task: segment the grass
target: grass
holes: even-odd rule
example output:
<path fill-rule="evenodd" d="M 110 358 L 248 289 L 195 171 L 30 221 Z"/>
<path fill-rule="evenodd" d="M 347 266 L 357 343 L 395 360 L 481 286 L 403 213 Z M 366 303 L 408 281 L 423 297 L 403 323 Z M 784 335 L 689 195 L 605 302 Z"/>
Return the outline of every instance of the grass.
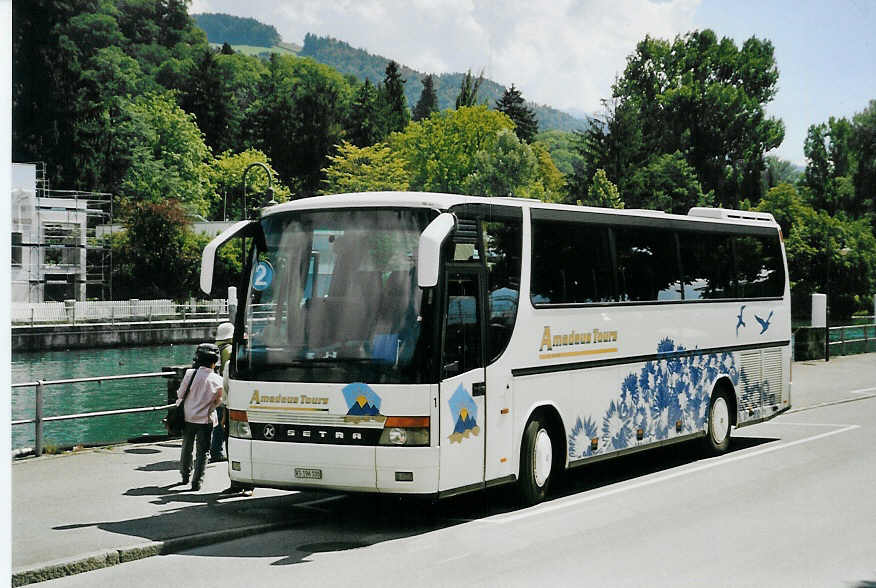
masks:
<path fill-rule="evenodd" d="M 257 56 L 263 53 L 277 53 L 283 55 L 296 55 L 296 52 L 288 48 L 280 46 L 263 47 L 244 45 L 232 45 L 233 50 L 246 55 Z M 211 47 L 217 48 L 221 48 L 223 44 L 211 43 Z"/>

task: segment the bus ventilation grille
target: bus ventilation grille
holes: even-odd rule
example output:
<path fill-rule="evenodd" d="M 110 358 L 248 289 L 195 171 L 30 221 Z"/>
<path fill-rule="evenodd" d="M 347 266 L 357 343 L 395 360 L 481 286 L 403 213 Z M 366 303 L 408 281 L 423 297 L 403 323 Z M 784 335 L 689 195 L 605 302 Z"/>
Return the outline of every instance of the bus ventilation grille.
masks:
<path fill-rule="evenodd" d="M 784 392 L 784 378 L 782 364 L 782 349 L 769 349 L 740 353 L 739 411 L 750 413 L 765 408 L 782 404 Z"/>
<path fill-rule="evenodd" d="M 457 225 L 456 230 L 453 236 L 453 241 L 456 243 L 477 244 L 478 240 L 478 224 L 476 220 L 471 220 L 459 219 Z"/>

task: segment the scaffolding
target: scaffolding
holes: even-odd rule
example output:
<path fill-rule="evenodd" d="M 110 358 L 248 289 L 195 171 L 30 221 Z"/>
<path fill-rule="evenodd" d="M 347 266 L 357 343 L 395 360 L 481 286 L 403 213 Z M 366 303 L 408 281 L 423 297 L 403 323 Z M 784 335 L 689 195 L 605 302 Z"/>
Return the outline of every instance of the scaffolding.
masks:
<path fill-rule="evenodd" d="M 13 187 L 11 200 L 12 248 L 12 300 L 18 302 L 36 302 L 66 300 L 106 300 L 112 297 L 112 264 L 111 233 L 102 232 L 99 227 L 112 226 L 113 210 L 112 195 L 107 193 L 51 189 L 42 163 L 23 165 L 27 174 L 27 165 L 34 167 L 32 187 L 20 184 Z"/>

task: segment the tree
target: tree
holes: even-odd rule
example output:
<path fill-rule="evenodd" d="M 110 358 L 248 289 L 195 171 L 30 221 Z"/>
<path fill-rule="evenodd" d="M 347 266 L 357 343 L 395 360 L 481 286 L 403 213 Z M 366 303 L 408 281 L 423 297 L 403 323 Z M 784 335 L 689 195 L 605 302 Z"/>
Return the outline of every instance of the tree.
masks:
<path fill-rule="evenodd" d="M 188 18 L 186 0 L 144 0 L 119 2 L 108 0 L 79 0 L 73 3 L 50 0 L 16 1 L 13 23 L 13 159 L 19 161 L 47 161 L 48 178 L 52 185 L 68 188 L 110 190 L 118 174 L 108 147 L 119 113 L 119 101 L 129 92 L 134 95 L 163 90 L 155 76 L 160 72 L 179 72 L 194 54 L 207 46 L 203 33 Z"/>
<path fill-rule="evenodd" d="M 245 118 L 248 111 L 259 97 L 259 84 L 268 71 L 264 60 L 240 53 L 228 54 L 218 53 L 215 57 L 216 67 L 223 84 L 223 96 L 226 101 L 225 110 L 227 115 L 225 136 L 214 147 L 214 152 L 244 150 L 251 146 L 245 128 Z"/>
<path fill-rule="evenodd" d="M 364 83 L 356 90 L 351 106 L 349 119 L 347 123 L 347 138 L 354 146 L 363 147 L 375 144 L 384 137 L 384 130 L 382 124 L 382 114 L 379 102 L 378 91 L 367 78 Z"/>
<path fill-rule="evenodd" d="M 403 156 L 411 173 L 410 188 L 414 190 L 441 192 L 462 192 L 465 180 L 476 168 L 476 154 L 480 151 L 488 151 L 497 140 L 498 132 L 504 129 L 513 130 L 513 123 L 504 114 L 490 110 L 485 106 L 461 107 L 454 111 L 447 110 L 434 114 L 426 120 L 408 125 L 404 133 L 395 133 L 389 139 L 389 147 Z"/>
<path fill-rule="evenodd" d="M 326 177 L 324 192 L 328 194 L 379 191 L 406 191 L 409 186 L 409 173 L 406 168 L 404 159 L 394 152 L 383 142 L 361 148 L 345 141 L 339 146 L 337 154 L 329 157 L 331 163 L 324 171 Z"/>
<path fill-rule="evenodd" d="M 390 61 L 386 66 L 384 82 L 380 87 L 379 94 L 384 116 L 384 137 L 390 133 L 404 130 L 410 119 L 410 115 L 404 90 L 406 80 L 402 79 L 399 66 L 395 61 Z"/>
<path fill-rule="evenodd" d="M 472 170 L 463 181 L 462 188 L 465 193 L 484 196 L 523 196 L 536 181 L 539 165 L 538 160 L 530 147 L 520 141 L 512 130 L 508 129 L 497 130 L 495 140 L 475 154 Z"/>
<path fill-rule="evenodd" d="M 621 209 L 625 206 L 617 188 L 607 177 L 604 170 L 599 169 L 595 173 L 589 190 L 587 199 L 583 204 L 600 207 Z"/>
<path fill-rule="evenodd" d="M 597 171 L 603 169 L 608 180 L 613 182 L 623 194 L 627 193 L 635 171 L 646 164 L 650 155 L 643 138 L 642 122 L 633 103 L 614 98 L 602 101 L 604 111 L 584 132 L 574 133 L 574 145 L 578 158 L 572 161 L 574 171 L 569 181 L 569 193 L 571 199 L 582 199 L 589 191 L 589 187 Z"/>
<path fill-rule="evenodd" d="M 481 85 L 484 80 L 483 70 L 475 80 L 469 68 L 461 81 L 460 90 L 455 102 L 455 108 L 458 110 L 464 107 L 471 107 L 478 104 L 478 93 Z"/>
<path fill-rule="evenodd" d="M 429 117 L 434 112 L 439 111 L 437 94 L 434 87 L 434 78 L 431 74 L 426 76 L 422 80 L 423 88 L 419 99 L 414 109 L 412 120 L 416 121 L 420 121 Z"/>
<path fill-rule="evenodd" d="M 178 107 L 172 95 L 165 93 L 141 96 L 126 102 L 113 138 L 116 165 L 125 170 L 121 178 L 117 191 L 124 198 L 157 202 L 168 199 L 177 200 L 193 213 L 206 214 L 215 195 L 207 179 L 212 156 L 193 117 Z"/>
<path fill-rule="evenodd" d="M 520 140 L 527 143 L 531 143 L 538 131 L 538 123 L 533 110 L 527 107 L 520 92 L 512 84 L 511 88 L 506 90 L 501 98 L 496 101 L 496 110 L 505 113 L 515 124 L 515 132 Z"/>
<path fill-rule="evenodd" d="M 224 152 L 211 163 L 209 180 L 217 196 L 212 202 L 207 218 L 214 220 L 240 220 L 245 218 L 243 211 L 243 174 L 252 163 L 264 163 L 271 170 L 274 201 L 279 203 L 289 201 L 292 196 L 290 189 L 281 183 L 267 156 L 259 150 L 249 149 L 240 153 Z M 253 210 L 267 205 L 264 195 L 268 185 L 267 174 L 262 170 L 255 168 L 247 175 L 247 193 L 246 197 L 247 217 Z"/>
<path fill-rule="evenodd" d="M 672 154 L 664 154 L 654 158 L 649 164 L 636 170 L 624 193 L 624 200 L 630 208 L 643 208 L 685 215 L 693 206 L 714 206 L 714 198 L 712 193 L 704 194 L 694 169 L 678 151 Z"/>
<path fill-rule="evenodd" d="M 801 175 L 800 171 L 796 169 L 793 163 L 775 156 L 771 155 L 765 158 L 765 170 L 762 184 L 762 191 L 765 195 L 768 190 L 779 185 L 784 183 L 795 184 Z"/>
<path fill-rule="evenodd" d="M 268 67 L 259 84 L 258 98 L 254 100 L 247 114 L 244 125 L 247 131 L 247 139 L 270 158 L 282 179 L 299 195 L 313 195 L 321 188 L 321 170 L 328 163 L 328 157 L 342 140 L 344 123 L 347 119 L 350 105 L 351 89 L 346 79 L 336 71 L 311 59 L 272 54 Z"/>
<path fill-rule="evenodd" d="M 596 168 L 605 168 L 608 178 L 618 183 L 621 193 L 628 194 L 620 178 L 627 176 L 629 166 L 639 168 L 660 155 L 680 153 L 691 167 L 704 192 L 713 192 L 719 205 L 737 207 L 741 194 L 759 200 L 764 153 L 780 144 L 785 133 L 782 121 L 766 116 L 765 106 L 777 92 L 778 73 L 771 42 L 751 37 L 739 49 L 729 37 L 718 40 L 712 30 L 702 30 L 677 37 L 672 42 L 646 37 L 628 59 L 624 73 L 613 84 L 612 95 L 615 102 L 609 110 L 609 118 L 582 142 L 582 155 L 587 162 L 574 182 L 580 192 Z M 613 137 L 613 125 L 637 139 L 629 143 L 624 136 Z M 618 113 L 624 118 L 620 122 L 613 119 Z"/>
<path fill-rule="evenodd" d="M 566 201 L 567 191 L 564 175 L 555 163 L 554 156 L 543 143 L 538 141 L 530 145 L 538 161 L 538 171 L 537 176 L 538 188 L 534 187 L 529 190 L 528 196 L 537 198 L 547 202 L 562 203 Z"/>
<path fill-rule="evenodd" d="M 161 202 L 139 202 L 132 204 L 125 214 L 125 231 L 117 237 L 113 244 L 114 286 L 114 296 L 119 299 L 133 298 L 156 299 L 169 298 L 182 301 L 198 290 L 200 258 L 200 250 L 197 240 L 191 230 L 187 214 L 182 204 L 174 199 L 168 199 Z"/>
<path fill-rule="evenodd" d="M 231 96 L 224 82 L 220 68 L 216 59 L 216 53 L 211 49 L 205 49 L 192 65 L 184 91 L 179 98 L 180 106 L 188 112 L 194 115 L 199 127 L 204 134 L 206 143 L 214 149 L 221 150 L 232 148 L 229 142 L 230 113 L 229 106 Z"/>
<path fill-rule="evenodd" d="M 853 177 L 856 200 L 859 204 L 861 214 L 868 214 L 872 215 L 874 227 L 876 227 L 876 188 L 876 100 L 871 100 L 866 108 L 853 116 L 854 130 L 852 140 L 852 145 L 856 154 L 858 165 Z"/>
<path fill-rule="evenodd" d="M 827 281 L 830 280 L 832 318 L 846 318 L 857 310 L 868 308 L 876 285 L 876 240 L 866 219 L 848 220 L 831 216 L 825 211 L 818 211 L 804 201 L 792 184 L 782 184 L 769 190 L 756 209 L 772 213 L 782 228 L 788 262 L 792 306 L 795 316 L 805 316 L 809 311 L 812 292 L 827 292 Z"/>
<path fill-rule="evenodd" d="M 553 130 L 543 131 L 536 135 L 534 145 L 540 145 L 549 153 L 552 160 L 557 169 L 565 176 L 572 176 L 575 171 L 575 166 L 581 164 L 581 157 L 575 145 L 577 135 L 572 132 L 551 129 Z"/>
<path fill-rule="evenodd" d="M 831 214 L 836 214 L 841 211 L 852 218 L 859 218 L 872 209 L 866 193 L 856 191 L 855 179 L 860 177 L 858 173 L 859 157 L 857 136 L 858 130 L 849 119 L 830 117 L 828 122 L 809 126 L 803 152 L 808 159 L 802 182 L 808 189 L 811 204 L 818 210 L 824 210 Z"/>

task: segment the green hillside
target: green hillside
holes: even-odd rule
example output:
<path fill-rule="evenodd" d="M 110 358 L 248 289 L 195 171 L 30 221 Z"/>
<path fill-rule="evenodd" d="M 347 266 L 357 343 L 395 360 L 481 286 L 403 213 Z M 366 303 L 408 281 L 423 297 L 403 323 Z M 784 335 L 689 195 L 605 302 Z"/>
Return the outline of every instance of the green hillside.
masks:
<path fill-rule="evenodd" d="M 368 79 L 375 85 L 383 81 L 389 59 L 351 46 L 347 43 L 330 37 L 321 37 L 311 34 L 305 36 L 303 47 L 282 41 L 275 28 L 261 23 L 251 18 L 241 18 L 223 14 L 193 14 L 194 21 L 207 33 L 208 41 L 216 48 L 227 42 L 237 51 L 245 54 L 266 56 L 272 53 L 290 53 L 313 59 L 336 69 L 341 73 L 351 75 L 362 81 Z M 555 130 L 567 131 L 584 130 L 590 122 L 548 106 L 529 103 L 537 118 L 540 131 Z M 434 87 L 438 97 L 438 103 L 441 110 L 453 108 L 465 73 L 445 73 L 434 76 Z M 422 79 L 427 75 L 399 63 L 405 81 L 405 92 L 409 107 L 413 109 L 419 99 L 422 89 Z M 492 108 L 505 91 L 505 87 L 489 79 L 484 79 L 479 89 L 479 100 Z"/>
<path fill-rule="evenodd" d="M 231 45 L 235 52 L 253 56 L 268 56 L 272 53 L 297 55 L 298 51 L 288 46 L 289 44 L 283 43 L 269 47 L 246 45 Z M 215 49 L 221 49 L 223 43 L 215 43 L 211 42 L 210 46 Z"/>
<path fill-rule="evenodd" d="M 369 79 L 376 84 L 383 80 L 388 59 L 351 46 L 347 43 L 328 37 L 318 37 L 308 33 L 299 55 L 312 58 L 317 61 L 331 66 L 343 73 L 352 75 L 361 80 Z M 556 129 L 565 131 L 582 130 L 588 126 L 588 122 L 548 106 L 530 103 L 539 122 L 540 130 Z M 465 74 L 461 73 L 435 74 L 434 85 L 440 109 L 454 108 L 461 82 Z M 422 91 L 422 79 L 426 74 L 400 64 L 402 75 L 406 79 L 405 92 L 410 108 L 416 104 Z M 492 107 L 505 91 L 506 87 L 485 78 L 479 89 L 479 99 Z"/>
<path fill-rule="evenodd" d="M 244 45 L 260 47 L 272 47 L 279 44 L 282 40 L 275 27 L 263 24 L 253 18 L 243 18 L 225 14 L 204 13 L 191 15 L 197 25 L 207 33 L 208 41 L 212 43 L 236 45 Z"/>

